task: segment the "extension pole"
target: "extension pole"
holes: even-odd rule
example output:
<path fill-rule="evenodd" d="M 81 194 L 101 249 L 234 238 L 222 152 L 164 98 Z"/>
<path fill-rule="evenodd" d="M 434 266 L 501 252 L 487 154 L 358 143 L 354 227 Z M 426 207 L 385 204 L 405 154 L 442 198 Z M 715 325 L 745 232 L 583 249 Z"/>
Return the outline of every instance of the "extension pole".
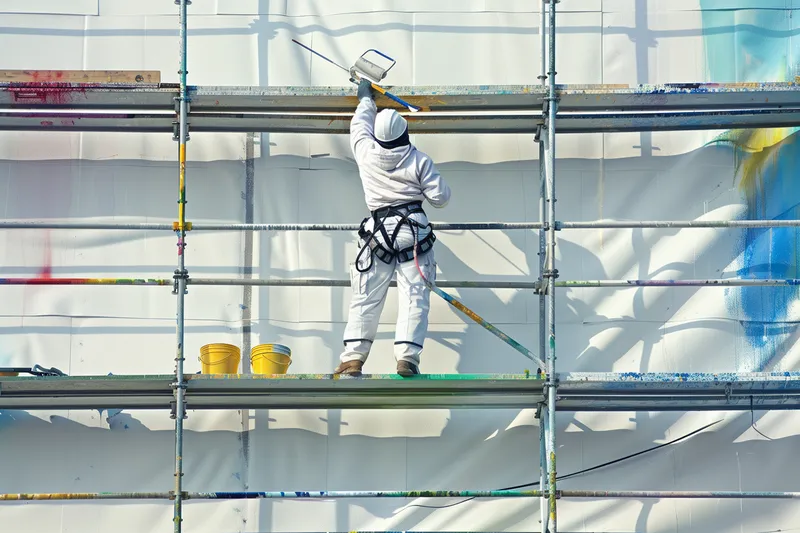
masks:
<path fill-rule="evenodd" d="M 191 0 L 174 0 L 180 7 L 180 72 L 179 121 L 179 190 L 177 235 L 178 268 L 175 273 L 175 281 L 174 292 L 177 297 L 177 320 L 176 335 L 177 339 L 175 381 L 173 385 L 175 392 L 174 416 L 175 420 L 175 453 L 174 508 L 173 513 L 174 533 L 181 533 L 182 525 L 182 501 L 184 496 L 182 483 L 183 473 L 183 448 L 186 381 L 184 375 L 184 335 L 186 283 L 188 275 L 185 266 L 186 215 L 185 211 L 186 199 L 186 145 L 188 138 L 187 46 L 187 6 Z"/>
<path fill-rule="evenodd" d="M 544 140 L 540 129 L 538 140 L 539 155 L 538 160 L 540 185 L 539 206 L 539 220 L 540 228 L 538 233 L 539 241 L 539 274 L 538 279 L 540 288 L 544 286 L 544 271 L 546 267 L 546 241 L 545 222 L 546 190 L 545 151 Z M 542 491 L 547 492 L 548 471 L 547 450 L 547 421 L 549 409 L 545 403 L 539 411 L 540 487 Z M 542 2 L 540 8 L 539 34 L 541 55 L 539 79 L 542 87 L 546 86 L 547 44 L 545 29 L 547 21 L 546 16 L 546 3 Z M 547 352 L 546 333 L 546 300 L 545 291 L 539 291 L 539 351 L 540 357 L 544 357 Z M 544 494 L 540 499 L 540 520 L 542 533 L 548 533 L 548 501 Z"/>
<path fill-rule="evenodd" d="M 559 0 L 549 0 L 549 22 L 548 26 L 549 40 L 549 70 L 547 107 L 548 115 L 546 123 L 547 127 L 547 143 L 545 148 L 547 153 L 547 207 L 548 211 L 547 282 L 547 295 L 549 302 L 548 322 L 549 330 L 549 350 L 547 354 L 547 395 L 548 431 L 549 481 L 547 489 L 549 502 L 549 533 L 557 533 L 557 487 L 556 478 L 557 474 L 556 455 L 556 372 L 555 303 L 555 281 L 557 274 L 555 267 L 556 238 L 555 197 L 555 159 L 556 139 L 555 135 L 557 104 L 555 83 L 556 69 L 556 5 Z"/>

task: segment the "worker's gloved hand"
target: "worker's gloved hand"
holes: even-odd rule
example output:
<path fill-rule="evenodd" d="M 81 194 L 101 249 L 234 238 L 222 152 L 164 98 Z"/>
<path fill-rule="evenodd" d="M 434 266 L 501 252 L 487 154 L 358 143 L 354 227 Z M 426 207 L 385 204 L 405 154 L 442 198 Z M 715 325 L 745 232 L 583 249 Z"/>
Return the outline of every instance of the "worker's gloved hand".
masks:
<path fill-rule="evenodd" d="M 366 98 L 374 98 L 373 93 L 372 85 L 370 81 L 362 78 L 359 84 L 358 89 L 357 96 L 359 100 Z"/>

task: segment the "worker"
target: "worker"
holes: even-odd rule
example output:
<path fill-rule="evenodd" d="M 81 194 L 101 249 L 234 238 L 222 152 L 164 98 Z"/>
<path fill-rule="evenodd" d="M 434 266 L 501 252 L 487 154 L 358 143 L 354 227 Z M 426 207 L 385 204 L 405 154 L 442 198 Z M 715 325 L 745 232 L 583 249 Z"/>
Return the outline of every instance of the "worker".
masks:
<path fill-rule="evenodd" d="M 408 377 L 419 373 L 420 357 L 427 332 L 431 293 L 422 277 L 435 281 L 436 267 L 433 249 L 435 237 L 421 204 L 424 199 L 437 208 L 445 207 L 452 192 L 428 155 L 418 150 L 410 143 L 407 122 L 399 113 L 392 109 L 377 110 L 370 81 L 361 79 L 357 94 L 359 102 L 350 124 L 350 143 L 356 161 L 367 206 L 371 214 L 359 225 L 360 249 L 351 268 L 352 293 L 348 321 L 343 337 L 344 347 L 335 374 L 360 375 L 373 345 L 390 283 L 396 272 L 399 304 L 394 346 L 397 374 Z M 413 257 L 416 245 L 417 260 Z"/>

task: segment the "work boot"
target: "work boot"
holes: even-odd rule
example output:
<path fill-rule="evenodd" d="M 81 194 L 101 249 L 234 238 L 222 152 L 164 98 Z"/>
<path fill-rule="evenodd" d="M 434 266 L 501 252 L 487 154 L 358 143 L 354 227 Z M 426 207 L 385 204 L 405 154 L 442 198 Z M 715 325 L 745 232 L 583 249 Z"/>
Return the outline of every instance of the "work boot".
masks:
<path fill-rule="evenodd" d="M 340 363 L 334 371 L 334 375 L 342 374 L 346 375 L 355 376 L 360 376 L 362 373 L 362 369 L 364 362 L 359 360 L 353 360 L 341 363 Z"/>
<path fill-rule="evenodd" d="M 419 368 L 414 364 L 404 360 L 397 361 L 397 374 L 404 377 L 411 377 L 409 376 L 420 374 Z"/>

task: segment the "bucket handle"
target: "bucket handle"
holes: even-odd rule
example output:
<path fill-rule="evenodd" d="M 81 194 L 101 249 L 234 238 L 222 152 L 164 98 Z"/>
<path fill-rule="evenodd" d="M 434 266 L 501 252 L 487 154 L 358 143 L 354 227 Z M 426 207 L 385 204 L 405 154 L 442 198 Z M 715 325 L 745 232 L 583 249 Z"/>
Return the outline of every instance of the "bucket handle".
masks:
<path fill-rule="evenodd" d="M 211 365 L 213 365 L 221 363 L 231 358 L 236 356 L 232 353 L 221 359 L 214 361 L 203 361 L 202 356 L 198 356 L 198 361 L 204 364 Z"/>
<path fill-rule="evenodd" d="M 271 362 L 277 364 L 285 364 L 268 357 L 272 354 L 257 354 Z M 291 366 L 292 362 L 293 362 L 291 358 L 289 358 L 289 361 L 287 365 L 287 368 Z"/>

